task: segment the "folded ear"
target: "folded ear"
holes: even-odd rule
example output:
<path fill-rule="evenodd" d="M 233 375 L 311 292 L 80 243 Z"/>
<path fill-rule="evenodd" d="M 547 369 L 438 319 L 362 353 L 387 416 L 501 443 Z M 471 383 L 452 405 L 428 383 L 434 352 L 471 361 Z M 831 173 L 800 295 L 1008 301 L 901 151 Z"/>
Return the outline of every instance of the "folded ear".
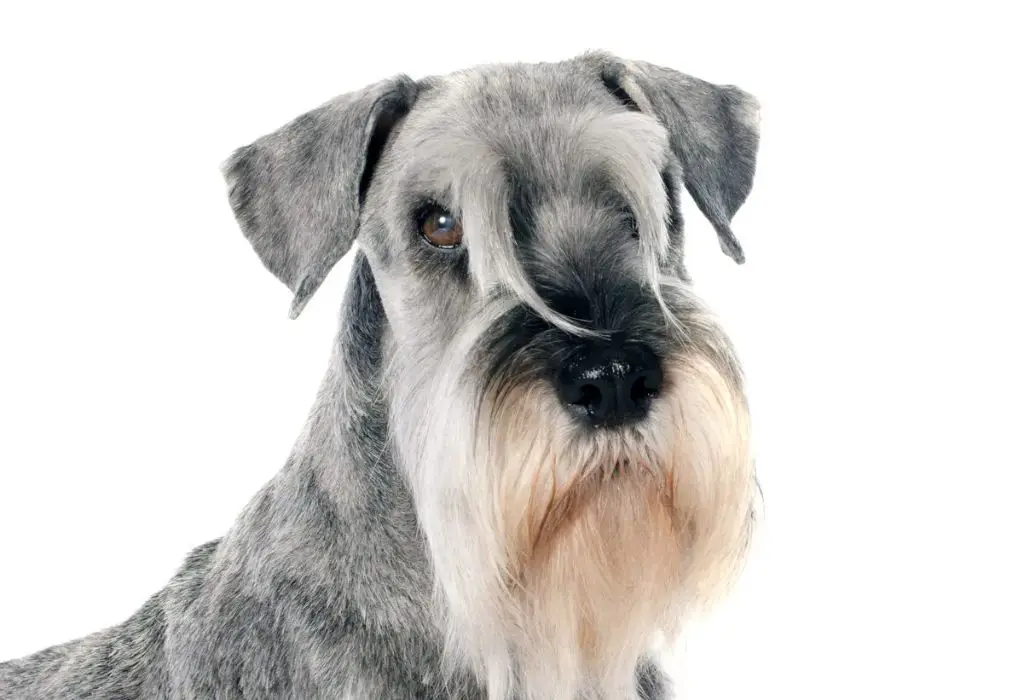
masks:
<path fill-rule="evenodd" d="M 629 107 L 655 116 L 667 130 L 672 151 L 682 165 L 684 184 L 700 209 L 716 230 L 722 250 L 738 263 L 744 262 L 744 253 L 730 226 L 731 220 L 746 199 L 752 187 L 759 140 L 759 104 L 753 96 L 736 87 L 715 85 L 667 68 L 643 62 L 625 60 L 603 53 L 597 53 L 592 56 L 599 61 L 602 79 L 611 92 Z"/>
<path fill-rule="evenodd" d="M 349 250 L 358 232 L 361 205 L 374 168 L 393 125 L 407 113 L 416 97 L 416 83 L 404 75 L 373 84 L 362 90 L 337 97 L 270 134 L 234 152 L 221 168 L 229 188 L 229 200 L 239 226 L 266 267 L 294 293 L 289 317 L 296 318 L 338 260 Z"/>

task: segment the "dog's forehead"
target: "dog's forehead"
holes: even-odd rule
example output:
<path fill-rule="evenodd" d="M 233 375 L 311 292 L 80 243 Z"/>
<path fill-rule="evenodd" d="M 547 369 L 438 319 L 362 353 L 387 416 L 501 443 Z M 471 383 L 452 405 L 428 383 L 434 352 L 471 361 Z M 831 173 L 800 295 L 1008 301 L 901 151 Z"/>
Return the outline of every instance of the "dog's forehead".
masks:
<path fill-rule="evenodd" d="M 577 184 L 621 156 L 651 160 L 657 168 L 668 149 L 667 134 L 654 118 L 625 108 L 602 82 L 599 75 L 571 62 L 538 64 L 496 64 L 423 80 L 424 88 L 396 142 L 406 173 L 420 181 L 438 183 L 472 172 L 485 178 L 487 172 L 515 172 L 538 187 Z"/>
<path fill-rule="evenodd" d="M 583 70 L 571 62 L 556 63 L 538 63 L 492 64 L 425 79 L 424 83 L 438 100 L 457 104 L 467 112 L 479 118 L 488 119 L 497 116 L 526 119 L 557 115 L 567 110 L 577 110 L 586 105 L 609 108 L 615 104 L 615 100 L 602 85 L 598 74 Z"/>

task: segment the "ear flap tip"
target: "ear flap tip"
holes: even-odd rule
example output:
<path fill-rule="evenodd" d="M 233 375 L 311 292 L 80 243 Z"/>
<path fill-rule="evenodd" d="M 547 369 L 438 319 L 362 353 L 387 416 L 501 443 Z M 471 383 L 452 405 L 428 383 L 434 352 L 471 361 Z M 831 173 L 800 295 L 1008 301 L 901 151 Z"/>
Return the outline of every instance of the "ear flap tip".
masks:
<path fill-rule="evenodd" d="M 715 228 L 717 233 L 721 250 L 737 264 L 743 264 L 745 261 L 745 254 L 742 247 L 729 226 L 721 221 Z"/>
<path fill-rule="evenodd" d="M 311 298 L 314 290 L 306 291 L 300 288 L 294 296 L 290 306 L 288 315 L 290 320 L 294 320 L 297 319 L 304 309 Z"/>

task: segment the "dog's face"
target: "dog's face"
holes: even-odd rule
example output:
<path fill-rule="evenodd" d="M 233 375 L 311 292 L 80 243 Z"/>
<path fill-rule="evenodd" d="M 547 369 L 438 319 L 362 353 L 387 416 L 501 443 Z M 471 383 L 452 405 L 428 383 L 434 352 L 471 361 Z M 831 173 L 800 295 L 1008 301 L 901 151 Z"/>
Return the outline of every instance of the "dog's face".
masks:
<path fill-rule="evenodd" d="M 683 224 L 677 197 L 684 186 L 713 223 L 725 252 L 743 261 L 728 224 L 750 189 L 757 143 L 755 101 L 735 88 L 717 87 L 663 68 L 592 53 L 564 63 L 486 67 L 417 83 L 400 77 L 342 97 L 235 154 L 226 166 L 236 216 L 266 265 L 296 292 L 296 314 L 358 233 L 383 303 L 388 329 L 384 372 L 394 453 L 409 482 L 433 563 L 453 661 L 468 661 L 484 676 L 495 698 L 515 685 L 527 697 L 634 697 L 633 668 L 657 632 L 672 632 L 685 607 L 713 598 L 733 575 L 747 541 L 755 490 L 741 375 L 727 339 L 692 292 L 683 267 Z"/>

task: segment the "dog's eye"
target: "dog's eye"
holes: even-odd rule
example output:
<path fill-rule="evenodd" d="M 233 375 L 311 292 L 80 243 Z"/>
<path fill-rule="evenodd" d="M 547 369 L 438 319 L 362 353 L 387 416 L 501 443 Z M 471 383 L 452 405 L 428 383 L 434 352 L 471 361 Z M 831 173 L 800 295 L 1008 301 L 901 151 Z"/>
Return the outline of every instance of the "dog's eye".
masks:
<path fill-rule="evenodd" d="M 622 217 L 626 227 L 634 239 L 639 239 L 639 225 L 637 220 L 631 209 L 625 207 L 622 211 Z"/>
<path fill-rule="evenodd" d="M 455 216 L 441 207 L 435 205 L 427 208 L 422 212 L 419 218 L 419 229 L 421 234 L 430 244 L 440 248 L 454 248 L 461 244 L 463 234 L 461 224 Z"/>

